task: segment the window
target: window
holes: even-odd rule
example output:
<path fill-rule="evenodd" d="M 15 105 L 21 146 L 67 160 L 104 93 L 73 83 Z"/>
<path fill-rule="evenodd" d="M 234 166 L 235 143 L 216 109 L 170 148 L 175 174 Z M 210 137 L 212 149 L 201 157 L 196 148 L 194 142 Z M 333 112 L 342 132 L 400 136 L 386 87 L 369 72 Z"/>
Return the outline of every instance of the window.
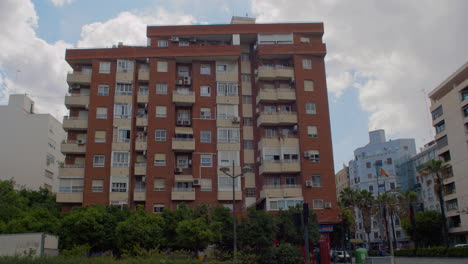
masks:
<path fill-rule="evenodd" d="M 293 176 L 287 176 L 285 179 L 285 181 L 286 185 L 291 187 L 295 187 L 295 186 L 297 183 L 297 177 Z"/>
<path fill-rule="evenodd" d="M 218 178 L 218 190 L 225 191 L 232 191 L 233 182 L 233 178 L 223 175 L 219 175 Z M 234 181 L 234 186 L 236 191 L 240 190 L 240 178 L 242 177 L 236 177 Z"/>
<path fill-rule="evenodd" d="M 93 167 L 96 168 L 101 168 L 105 166 L 104 164 L 105 162 L 105 156 L 103 155 L 94 155 L 93 158 Z"/>
<path fill-rule="evenodd" d="M 467 117 L 468 115 L 468 106 L 466 106 L 462 108 L 462 112 L 464 117 Z"/>
<path fill-rule="evenodd" d="M 244 149 L 253 149 L 253 140 L 244 140 Z"/>
<path fill-rule="evenodd" d="M 371 168 L 371 162 L 366 162 L 366 168 Z"/>
<path fill-rule="evenodd" d="M 92 192 L 103 192 L 104 180 L 92 180 Z"/>
<path fill-rule="evenodd" d="M 217 139 L 218 141 L 216 142 L 221 143 L 238 143 L 240 140 L 240 133 L 239 128 L 218 128 Z"/>
<path fill-rule="evenodd" d="M 210 179 L 201 179 L 201 186 L 200 190 L 203 191 L 212 191 L 212 180 Z"/>
<path fill-rule="evenodd" d="M 154 180 L 154 191 L 164 191 L 165 189 L 165 179 L 161 178 L 157 178 L 155 179 Z"/>
<path fill-rule="evenodd" d="M 216 65 L 217 73 L 226 73 L 228 70 L 228 65 L 226 64 L 218 64 Z"/>
<path fill-rule="evenodd" d="M 432 113 L 432 119 L 435 120 L 439 118 L 439 117 L 443 115 L 443 111 L 442 106 L 440 106 L 437 108 L 433 111 L 432 111 L 431 115 Z"/>
<path fill-rule="evenodd" d="M 177 155 L 176 158 L 176 167 L 179 168 L 189 168 L 189 157 L 186 155 Z"/>
<path fill-rule="evenodd" d="M 375 163 L 376 168 L 377 167 L 381 167 L 383 164 L 382 160 L 376 160 Z"/>
<path fill-rule="evenodd" d="M 379 237 L 379 236 L 378 232 L 374 232 L 374 239 L 378 239 Z M 361 224 L 361 223 L 360 222 L 360 224 Z"/>
<path fill-rule="evenodd" d="M 201 131 L 200 134 L 200 142 L 203 143 L 211 143 L 211 131 Z"/>
<path fill-rule="evenodd" d="M 387 158 L 386 163 L 390 165 L 391 164 L 393 163 L 392 158 Z"/>
<path fill-rule="evenodd" d="M 156 106 L 156 117 L 161 117 L 163 118 L 167 117 L 167 110 L 166 106 Z"/>
<path fill-rule="evenodd" d="M 241 56 L 241 61 L 246 61 L 247 63 L 250 59 L 249 58 L 249 54 L 247 53 L 242 53 Z"/>
<path fill-rule="evenodd" d="M 445 122 L 444 120 L 435 125 L 436 132 L 437 134 L 443 132 L 445 129 Z"/>
<path fill-rule="evenodd" d="M 138 92 L 138 94 L 143 95 L 148 95 L 148 86 L 140 86 Z"/>
<path fill-rule="evenodd" d="M 390 182 L 390 189 L 393 190 L 395 189 L 395 183 L 394 182 Z"/>
<path fill-rule="evenodd" d="M 233 119 L 233 118 L 238 116 L 238 105 L 228 105 L 218 104 L 217 107 L 217 119 Z"/>
<path fill-rule="evenodd" d="M 154 204 L 153 207 L 153 213 L 161 213 L 163 212 L 165 207 L 164 204 Z"/>
<path fill-rule="evenodd" d="M 210 75 L 211 73 L 211 68 L 210 64 L 201 64 L 200 69 L 200 74 L 203 75 Z"/>
<path fill-rule="evenodd" d="M 122 83 L 117 83 L 116 86 L 116 95 L 132 95 L 132 84 Z"/>
<path fill-rule="evenodd" d="M 396 226 L 400 226 L 400 221 L 398 217 L 396 217 L 394 221 Z"/>
<path fill-rule="evenodd" d="M 245 196 L 248 197 L 256 197 L 255 191 L 257 190 L 254 188 L 246 188 L 245 191 Z"/>
<path fill-rule="evenodd" d="M 275 113 L 276 111 L 276 107 L 274 106 L 264 106 L 264 111 L 267 113 L 272 114 L 270 113 Z"/>
<path fill-rule="evenodd" d="M 252 126 L 252 118 L 250 117 L 244 117 L 243 120 L 243 125 L 246 126 Z"/>
<path fill-rule="evenodd" d="M 456 210 L 458 209 L 458 203 L 457 199 L 453 199 L 446 202 L 447 211 Z"/>
<path fill-rule="evenodd" d="M 369 192 L 373 192 L 374 190 L 373 185 L 372 185 L 368 186 L 368 188 Z"/>
<path fill-rule="evenodd" d="M 128 128 L 118 128 L 118 133 L 117 142 L 121 142 L 125 143 L 130 142 L 130 129 Z"/>
<path fill-rule="evenodd" d="M 308 126 L 307 129 L 308 137 L 312 138 L 316 138 L 318 137 L 317 128 L 316 126 Z"/>
<path fill-rule="evenodd" d="M 157 83 L 156 86 L 156 94 L 167 94 L 167 83 Z"/>
<path fill-rule="evenodd" d="M 310 91 L 310 92 L 314 91 L 314 81 L 310 80 L 304 80 L 304 91 Z"/>
<path fill-rule="evenodd" d="M 313 209 L 323 209 L 323 200 L 313 200 Z"/>
<path fill-rule="evenodd" d="M 104 74 L 109 74 L 110 72 L 111 63 L 109 62 L 100 62 L 99 67 L 99 73 Z"/>
<path fill-rule="evenodd" d="M 166 154 L 164 153 L 156 153 L 154 156 L 154 166 L 165 166 L 166 164 Z"/>
<path fill-rule="evenodd" d="M 203 154 L 199 157 L 201 157 L 201 167 L 212 167 L 212 155 L 210 154 Z"/>
<path fill-rule="evenodd" d="M 278 136 L 278 131 L 275 129 L 267 128 L 269 129 L 265 129 L 265 135 L 268 137 L 274 137 Z"/>
<path fill-rule="evenodd" d="M 309 114 L 316 114 L 316 107 L 315 103 L 308 102 L 307 104 L 306 102 L 306 113 Z"/>
<path fill-rule="evenodd" d="M 157 45 L 159 47 L 168 47 L 168 41 L 166 40 L 158 40 Z"/>
<path fill-rule="evenodd" d="M 239 151 L 218 151 L 218 166 L 232 166 L 233 161 L 234 163 L 235 166 L 239 166 L 240 165 L 239 158 Z"/>
<path fill-rule="evenodd" d="M 117 72 L 133 72 L 133 61 L 127 60 L 117 60 Z"/>
<path fill-rule="evenodd" d="M 312 162 L 316 162 L 314 163 L 320 162 L 320 159 L 319 150 L 310 150 L 308 151 L 309 159 Z"/>
<path fill-rule="evenodd" d="M 190 68 L 187 66 L 181 65 L 177 67 L 178 75 L 178 76 L 183 77 L 189 77 L 190 75 Z"/>
<path fill-rule="evenodd" d="M 321 187 L 321 175 L 312 175 L 312 187 Z"/>
<path fill-rule="evenodd" d="M 249 74 L 241 74 L 241 78 L 242 82 L 251 82 L 251 75 Z"/>
<path fill-rule="evenodd" d="M 67 178 L 59 178 L 59 188 L 58 192 L 63 193 L 72 193 L 83 192 L 84 183 L 84 179 L 80 178 L 81 179 Z"/>
<path fill-rule="evenodd" d="M 243 95 L 242 98 L 242 103 L 245 104 L 252 104 L 252 96 L 248 95 Z"/>
<path fill-rule="evenodd" d="M 128 167 L 129 165 L 129 153 L 125 151 L 113 151 L 112 154 L 112 162 L 113 160 L 112 166 L 115 167 Z"/>
<path fill-rule="evenodd" d="M 201 86 L 200 89 L 201 96 L 210 96 L 211 94 L 211 87 L 209 86 Z"/>
<path fill-rule="evenodd" d="M 166 141 L 166 130 L 156 130 L 155 133 L 155 140 L 158 141 Z"/>
<path fill-rule="evenodd" d="M 97 107 L 96 110 L 96 119 L 107 119 L 107 108 L 103 107 Z"/>
<path fill-rule="evenodd" d="M 157 61 L 157 72 L 168 72 L 168 62 L 166 61 Z"/>
<path fill-rule="evenodd" d="M 308 37 L 301 37 L 300 40 L 301 43 L 310 43 L 310 38 Z"/>
<path fill-rule="evenodd" d="M 106 131 L 95 131 L 95 143 L 105 143 L 106 139 Z"/>
<path fill-rule="evenodd" d="M 312 69 L 312 60 L 310 59 L 303 59 L 302 61 L 303 69 Z"/>
<path fill-rule="evenodd" d="M 238 83 L 236 82 L 218 82 L 217 85 L 217 95 L 220 96 L 238 96 Z"/>
<path fill-rule="evenodd" d="M 111 192 L 127 192 L 128 178 L 129 177 L 121 176 L 111 176 Z"/>
<path fill-rule="evenodd" d="M 180 41 L 179 44 L 180 47 L 188 47 L 190 45 L 188 41 Z"/>
<path fill-rule="evenodd" d="M 108 96 L 109 94 L 109 85 L 99 85 L 98 88 L 98 96 Z"/>
<path fill-rule="evenodd" d="M 207 120 L 211 119 L 211 109 L 209 108 L 201 108 L 200 113 L 200 118 L 203 119 L 207 119 Z"/>
<path fill-rule="evenodd" d="M 461 93 L 461 101 L 463 101 L 467 99 L 468 99 L 468 87 L 464 88 L 460 93 Z"/>
<path fill-rule="evenodd" d="M 114 104 L 114 118 L 130 118 L 131 114 L 131 105 L 129 104 L 121 103 L 118 103 Z"/>

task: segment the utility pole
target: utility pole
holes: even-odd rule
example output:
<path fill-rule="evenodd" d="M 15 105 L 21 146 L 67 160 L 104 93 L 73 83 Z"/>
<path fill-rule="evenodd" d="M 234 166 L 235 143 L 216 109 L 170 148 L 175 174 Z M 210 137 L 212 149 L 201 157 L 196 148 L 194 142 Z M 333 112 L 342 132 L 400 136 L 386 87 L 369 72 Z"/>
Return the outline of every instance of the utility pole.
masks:
<path fill-rule="evenodd" d="M 304 233 L 304 243 L 306 255 L 306 264 L 309 264 L 310 262 L 310 258 L 309 241 L 308 222 L 309 214 L 309 210 L 308 203 L 303 203 L 303 215 Z"/>

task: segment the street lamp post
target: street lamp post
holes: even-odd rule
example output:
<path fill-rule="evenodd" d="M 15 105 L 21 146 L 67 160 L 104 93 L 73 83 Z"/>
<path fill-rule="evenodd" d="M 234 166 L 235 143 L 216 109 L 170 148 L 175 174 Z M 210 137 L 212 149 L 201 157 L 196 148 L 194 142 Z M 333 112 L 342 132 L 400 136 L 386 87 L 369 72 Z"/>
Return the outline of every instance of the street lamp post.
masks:
<path fill-rule="evenodd" d="M 232 174 L 229 174 L 230 168 L 226 167 L 219 168 L 221 169 L 219 170 L 228 176 L 232 179 L 232 190 L 233 196 L 232 200 L 233 212 L 233 263 L 236 263 L 237 253 L 237 244 L 236 223 L 236 218 L 235 197 L 235 179 L 242 176 L 244 174 L 251 171 L 251 167 L 246 167 L 242 168 L 241 174 L 237 175 L 235 175 L 235 162 L 233 159 L 232 166 Z"/>

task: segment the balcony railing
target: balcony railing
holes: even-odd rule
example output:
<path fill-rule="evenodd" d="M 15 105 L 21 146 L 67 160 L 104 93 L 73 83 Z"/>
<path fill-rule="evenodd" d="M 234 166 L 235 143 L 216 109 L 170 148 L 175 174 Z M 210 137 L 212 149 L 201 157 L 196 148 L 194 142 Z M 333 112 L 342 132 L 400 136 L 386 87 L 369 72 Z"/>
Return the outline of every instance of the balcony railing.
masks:
<path fill-rule="evenodd" d="M 135 165 L 136 166 L 140 167 L 145 166 L 148 164 L 145 162 L 136 162 Z"/>
<path fill-rule="evenodd" d="M 87 117 L 75 116 L 64 116 L 64 120 L 88 120 L 88 118 Z"/>
<path fill-rule="evenodd" d="M 175 192 L 193 192 L 196 190 L 193 188 L 182 188 L 174 187 L 173 190 Z"/>
<path fill-rule="evenodd" d="M 64 163 L 63 168 L 85 168 L 85 164 L 65 164 Z"/>

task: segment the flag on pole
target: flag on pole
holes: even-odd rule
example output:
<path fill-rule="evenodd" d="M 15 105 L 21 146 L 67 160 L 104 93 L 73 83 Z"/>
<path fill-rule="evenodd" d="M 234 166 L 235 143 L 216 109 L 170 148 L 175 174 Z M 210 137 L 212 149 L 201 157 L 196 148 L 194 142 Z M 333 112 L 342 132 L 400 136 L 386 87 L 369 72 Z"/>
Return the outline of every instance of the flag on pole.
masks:
<path fill-rule="evenodd" d="M 389 176 L 383 168 L 380 168 L 380 175 L 383 176 L 389 177 Z"/>

